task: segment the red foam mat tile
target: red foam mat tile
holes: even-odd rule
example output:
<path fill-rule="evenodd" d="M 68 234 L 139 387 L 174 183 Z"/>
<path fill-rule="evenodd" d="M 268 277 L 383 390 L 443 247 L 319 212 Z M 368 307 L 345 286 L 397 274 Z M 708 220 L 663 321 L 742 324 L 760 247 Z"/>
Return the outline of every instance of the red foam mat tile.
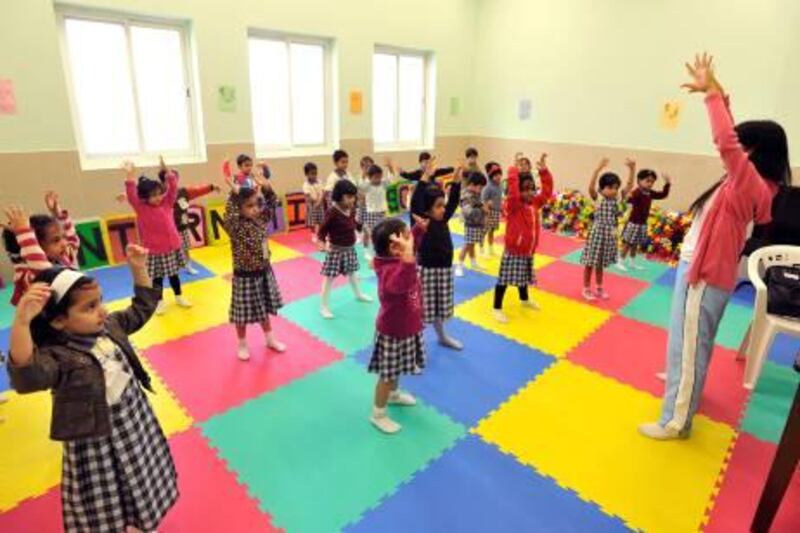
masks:
<path fill-rule="evenodd" d="M 543 267 L 536 272 L 538 288 L 576 300 L 584 302 L 582 295 L 583 287 L 583 266 L 557 261 Z M 589 303 L 600 308 L 612 311 L 616 311 L 622 308 L 631 300 L 648 287 L 646 282 L 631 278 L 624 277 L 605 271 L 603 288 L 610 294 L 609 300 L 598 300 Z M 594 278 L 591 284 L 594 288 Z"/>

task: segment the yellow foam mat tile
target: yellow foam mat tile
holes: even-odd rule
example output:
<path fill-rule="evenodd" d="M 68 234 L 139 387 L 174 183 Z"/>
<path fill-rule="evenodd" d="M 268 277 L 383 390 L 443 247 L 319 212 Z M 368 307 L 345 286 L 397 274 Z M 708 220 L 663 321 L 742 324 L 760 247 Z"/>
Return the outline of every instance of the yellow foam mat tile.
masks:
<path fill-rule="evenodd" d="M 190 250 L 191 258 L 215 274 L 220 275 L 231 273 L 233 269 L 230 245 L 226 243 L 218 245 L 208 246 Z M 293 249 L 273 241 L 269 241 L 270 257 L 270 262 L 275 263 L 301 257 L 303 254 Z"/>
<path fill-rule="evenodd" d="M 179 402 L 171 390 L 169 390 L 161 378 L 145 358 L 140 352 L 139 357 L 151 378 L 151 384 L 155 394 L 147 392 L 145 393 L 166 436 L 168 437 L 186 430 L 193 424 L 193 420 L 185 409 Z"/>
<path fill-rule="evenodd" d="M 41 495 L 60 482 L 62 445 L 49 439 L 52 400 L 49 392 L 42 392 L 24 395 L 8 392 L 8 401 L 0 406 L 0 415 L 6 419 L 0 425 L 0 513 L 18 505 L 23 500 Z"/>
<path fill-rule="evenodd" d="M 228 322 L 228 314 L 231 295 L 231 284 L 223 278 L 209 278 L 184 285 L 183 294 L 194 305 L 187 309 L 176 306 L 172 292 L 168 287 L 163 290 L 167 305 L 167 311 L 163 316 L 154 315 L 143 329 L 130 337 L 139 349 L 144 349 Z M 128 298 L 107 303 L 109 311 L 121 310 L 131 304 Z"/>
<path fill-rule="evenodd" d="M 521 307 L 517 291 L 514 287 L 509 287 L 506 294 L 503 310 L 509 319 L 509 323 L 498 323 L 492 315 L 494 291 L 488 291 L 455 307 L 456 316 L 490 331 L 557 357 L 564 356 L 610 318 L 611 314 L 607 311 L 547 292 L 536 289 L 530 290 L 530 295 L 542 309 L 537 311 Z"/>
<path fill-rule="evenodd" d="M 459 217 L 455 217 L 450 220 L 449 225 L 450 231 L 457 234 L 462 235 L 465 233 L 463 219 Z M 501 236 L 505 234 L 506 226 L 505 221 L 501 221 L 499 228 L 495 232 L 495 237 Z"/>
<path fill-rule="evenodd" d="M 480 250 L 476 248 L 477 259 L 480 269 L 472 269 L 470 259 L 465 260 L 464 266 L 469 269 L 496 277 L 499 273 L 503 250 L 496 248 L 496 255 L 488 256 L 484 256 L 480 255 Z M 534 269 L 538 270 L 556 261 L 557 258 L 541 254 L 534 254 Z M 453 252 L 457 260 L 461 251 L 461 247 Z"/>
<path fill-rule="evenodd" d="M 583 498 L 595 502 L 608 513 L 623 518 L 632 528 L 655 532 L 697 531 L 704 518 L 704 512 L 735 434 L 732 428 L 703 416 L 695 417 L 691 439 L 663 442 L 647 439 L 636 433 L 639 423 L 656 420 L 660 411 L 661 399 L 561 359 L 478 425 L 474 432 L 544 475 L 550 476 L 563 487 L 573 490 Z"/>

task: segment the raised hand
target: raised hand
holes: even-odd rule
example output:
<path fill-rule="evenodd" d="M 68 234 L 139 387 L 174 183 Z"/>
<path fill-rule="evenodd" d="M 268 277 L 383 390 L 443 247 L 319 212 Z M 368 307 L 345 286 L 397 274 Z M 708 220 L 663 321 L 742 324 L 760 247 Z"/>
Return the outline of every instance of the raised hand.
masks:
<path fill-rule="evenodd" d="M 136 181 L 134 176 L 135 168 L 133 162 L 129 160 L 125 160 L 122 164 L 122 167 L 126 173 L 126 181 Z"/>
<path fill-rule="evenodd" d="M 416 225 L 420 226 L 423 230 L 427 231 L 430 221 L 430 219 L 418 216 L 418 215 L 412 213 L 412 217 L 415 222 L 415 226 Z"/>
<path fill-rule="evenodd" d="M 514 165 L 518 167 L 520 163 L 520 161 L 524 156 L 523 152 L 516 152 L 514 156 L 514 161 L 513 159 Z"/>
<path fill-rule="evenodd" d="M 539 159 L 536 163 L 536 166 L 538 170 L 543 170 L 547 168 L 547 161 L 548 154 L 546 153 L 542 153 Z"/>
<path fill-rule="evenodd" d="M 159 169 L 166 172 L 168 169 L 167 165 L 166 164 L 162 155 L 159 155 Z"/>
<path fill-rule="evenodd" d="M 693 65 L 688 62 L 685 65 L 689 74 L 692 79 L 690 82 L 682 84 L 681 87 L 685 89 L 690 93 L 695 93 L 700 92 L 704 93 L 715 92 L 722 92 L 721 87 L 715 76 L 713 62 L 713 57 L 704 52 L 702 56 L 696 53 Z"/>
<path fill-rule="evenodd" d="M 390 236 L 390 241 L 400 247 L 401 254 L 402 258 L 414 260 L 414 244 L 413 235 L 409 232 L 406 234 L 394 234 Z"/>
<path fill-rule="evenodd" d="M 16 311 L 16 319 L 23 324 L 29 324 L 36 316 L 40 314 L 46 305 L 51 295 L 51 287 L 46 283 L 38 282 L 40 283 L 33 283 L 23 295 L 18 303 Z"/>
<path fill-rule="evenodd" d="M 49 212 L 54 216 L 60 215 L 61 211 L 59 204 L 59 198 L 57 193 L 53 191 L 47 191 L 45 195 L 45 203 L 47 207 Z"/>
<path fill-rule="evenodd" d="M 13 230 L 18 231 L 28 228 L 30 223 L 28 215 L 21 206 L 14 205 L 4 209 L 7 219 L 7 226 Z"/>
<path fill-rule="evenodd" d="M 129 265 L 133 268 L 142 269 L 146 269 L 147 265 L 147 259 L 149 252 L 147 249 L 139 245 L 133 244 L 128 244 L 126 247 L 126 254 Z"/>
<path fill-rule="evenodd" d="M 636 166 L 636 160 L 632 158 L 626 158 L 625 162 L 625 166 L 631 171 L 635 170 Z"/>
<path fill-rule="evenodd" d="M 600 160 L 600 161 L 597 168 L 597 172 L 599 172 L 607 168 L 610 162 L 609 158 L 605 157 Z"/>
<path fill-rule="evenodd" d="M 671 184 L 672 183 L 672 179 L 670 175 L 668 173 L 664 173 L 663 176 L 664 179 L 667 184 Z"/>

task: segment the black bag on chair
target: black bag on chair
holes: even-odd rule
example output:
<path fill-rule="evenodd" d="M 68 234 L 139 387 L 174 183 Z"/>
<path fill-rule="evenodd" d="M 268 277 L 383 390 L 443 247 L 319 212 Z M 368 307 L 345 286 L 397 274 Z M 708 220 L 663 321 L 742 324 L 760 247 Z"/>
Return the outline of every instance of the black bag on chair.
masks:
<path fill-rule="evenodd" d="M 767 286 L 767 312 L 770 314 L 800 318 L 800 267 L 796 266 L 785 266 L 778 265 L 767 268 L 765 282 Z"/>

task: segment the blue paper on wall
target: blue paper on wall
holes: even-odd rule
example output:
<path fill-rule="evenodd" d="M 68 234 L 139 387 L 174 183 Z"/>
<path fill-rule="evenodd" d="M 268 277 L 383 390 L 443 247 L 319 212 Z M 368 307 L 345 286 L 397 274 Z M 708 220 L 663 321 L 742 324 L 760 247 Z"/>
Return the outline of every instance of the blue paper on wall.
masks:
<path fill-rule="evenodd" d="M 520 99 L 518 106 L 518 118 L 521 120 L 526 120 L 530 119 L 531 115 L 531 110 L 532 104 L 530 99 Z"/>

